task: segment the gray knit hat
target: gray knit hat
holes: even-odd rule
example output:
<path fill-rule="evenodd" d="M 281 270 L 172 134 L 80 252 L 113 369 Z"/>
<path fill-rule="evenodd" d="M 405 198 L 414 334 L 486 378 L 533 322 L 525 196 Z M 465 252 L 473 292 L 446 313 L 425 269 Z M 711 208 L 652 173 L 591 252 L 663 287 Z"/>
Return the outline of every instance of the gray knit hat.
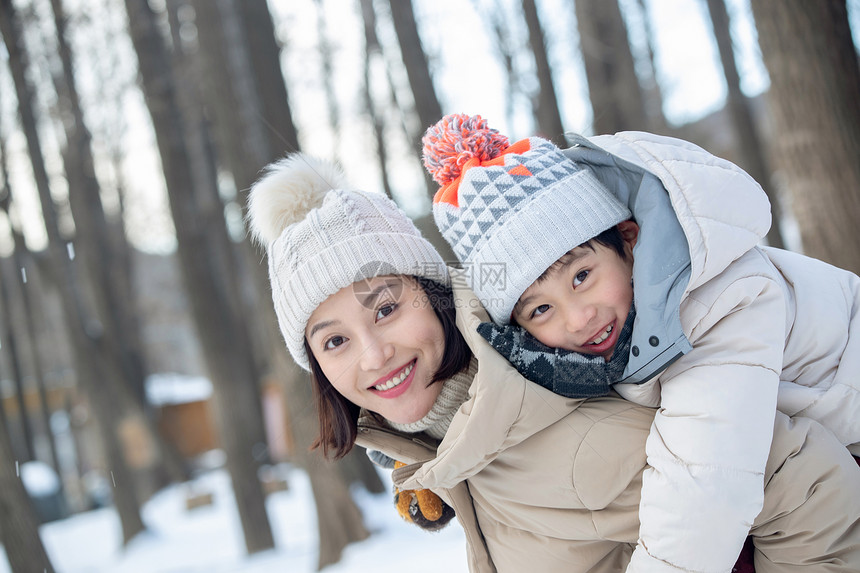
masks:
<path fill-rule="evenodd" d="M 249 198 L 249 221 L 254 238 L 267 248 L 272 295 L 281 332 L 295 361 L 306 370 L 310 367 L 304 347 L 304 334 L 307 322 L 315 309 L 330 296 L 358 281 L 384 275 L 403 274 L 424 277 L 445 285 L 450 284 L 447 268 L 435 248 L 422 236 L 413 223 L 392 201 L 383 195 L 349 190 L 343 175 L 336 166 L 298 152 L 268 166 L 263 175 L 251 188 Z"/>
<path fill-rule="evenodd" d="M 508 324 L 515 304 L 526 289 L 551 265 L 565 253 L 630 217 L 631 213 L 588 169 L 565 157 L 559 148 L 549 141 L 534 137 L 508 145 L 508 139 L 491 128 L 479 117 L 452 113 L 428 129 L 424 137 L 424 164 L 441 187 L 433 199 L 434 218 L 442 234 L 466 269 L 473 290 L 496 324 Z"/>

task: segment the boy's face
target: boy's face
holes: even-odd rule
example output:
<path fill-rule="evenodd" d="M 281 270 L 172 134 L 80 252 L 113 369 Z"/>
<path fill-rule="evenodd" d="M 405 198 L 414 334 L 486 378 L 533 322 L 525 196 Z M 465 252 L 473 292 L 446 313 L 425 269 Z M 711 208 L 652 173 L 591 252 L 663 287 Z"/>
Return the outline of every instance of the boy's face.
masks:
<path fill-rule="evenodd" d="M 633 261 L 632 249 L 639 229 L 633 222 L 626 222 L 621 225 L 626 257 L 622 258 L 615 250 L 592 241 L 592 246 L 577 247 L 561 258 L 546 274 L 543 280 L 534 282 L 521 296 L 514 310 L 514 319 L 543 344 L 585 354 L 602 356 L 608 361 L 611 357 L 633 301 L 632 273 Z"/>

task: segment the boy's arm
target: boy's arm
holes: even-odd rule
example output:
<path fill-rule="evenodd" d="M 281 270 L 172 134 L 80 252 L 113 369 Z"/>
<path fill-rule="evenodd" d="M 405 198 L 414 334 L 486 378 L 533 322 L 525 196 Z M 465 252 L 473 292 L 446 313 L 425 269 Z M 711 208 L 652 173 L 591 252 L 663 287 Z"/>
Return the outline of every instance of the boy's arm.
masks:
<path fill-rule="evenodd" d="M 771 443 L 784 341 L 785 308 L 780 289 L 769 277 L 749 276 L 730 283 L 717 297 L 707 296 L 707 305 L 697 301 L 695 291 L 686 302 L 684 310 L 701 316 L 690 334 L 693 350 L 669 367 L 661 376 L 661 403 L 645 447 L 650 468 L 645 470 L 640 507 L 640 536 L 627 573 L 650 571 L 730 571 L 751 526 L 762 507 L 764 471 Z"/>

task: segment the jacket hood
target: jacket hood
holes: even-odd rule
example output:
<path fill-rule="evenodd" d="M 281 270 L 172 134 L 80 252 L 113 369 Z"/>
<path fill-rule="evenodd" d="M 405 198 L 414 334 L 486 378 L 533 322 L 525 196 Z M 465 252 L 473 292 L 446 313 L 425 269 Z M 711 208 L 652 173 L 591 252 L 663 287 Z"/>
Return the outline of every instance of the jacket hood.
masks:
<path fill-rule="evenodd" d="M 664 214 L 666 218 L 672 217 L 678 221 L 687 241 L 691 258 L 691 269 L 687 291 L 693 290 L 723 271 L 729 264 L 754 247 L 764 238 L 771 225 L 770 203 L 760 185 L 744 171 L 732 163 L 715 156 L 689 142 L 642 132 L 623 132 L 610 136 L 591 137 L 592 146 L 597 150 L 601 147 L 619 159 L 618 167 L 644 171 L 656 176 L 668 194 L 673 212 Z"/>
<path fill-rule="evenodd" d="M 602 183 L 629 207 L 641 230 L 634 251 L 634 297 L 637 313 L 628 365 L 621 382 L 638 384 L 648 380 L 692 348 L 680 323 L 679 308 L 686 294 L 723 272 L 727 266 L 761 241 L 770 226 L 770 205 L 760 186 L 740 168 L 688 142 L 641 132 L 622 132 L 617 134 L 590 138 L 568 133 L 572 146 L 564 151 L 565 155 L 579 164 L 588 166 Z"/>

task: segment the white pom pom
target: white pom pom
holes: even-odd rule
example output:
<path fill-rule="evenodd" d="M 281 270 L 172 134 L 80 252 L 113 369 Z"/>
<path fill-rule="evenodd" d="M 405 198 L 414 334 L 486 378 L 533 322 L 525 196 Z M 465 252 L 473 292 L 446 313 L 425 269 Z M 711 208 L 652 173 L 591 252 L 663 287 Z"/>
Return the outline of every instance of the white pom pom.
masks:
<path fill-rule="evenodd" d="M 277 239 L 288 226 L 303 219 L 309 211 L 321 205 L 328 190 L 347 188 L 347 181 L 341 170 L 332 163 L 300 153 L 295 153 L 267 166 L 262 177 L 251 186 L 248 202 L 248 220 L 253 238 L 261 244 L 267 245 Z"/>

